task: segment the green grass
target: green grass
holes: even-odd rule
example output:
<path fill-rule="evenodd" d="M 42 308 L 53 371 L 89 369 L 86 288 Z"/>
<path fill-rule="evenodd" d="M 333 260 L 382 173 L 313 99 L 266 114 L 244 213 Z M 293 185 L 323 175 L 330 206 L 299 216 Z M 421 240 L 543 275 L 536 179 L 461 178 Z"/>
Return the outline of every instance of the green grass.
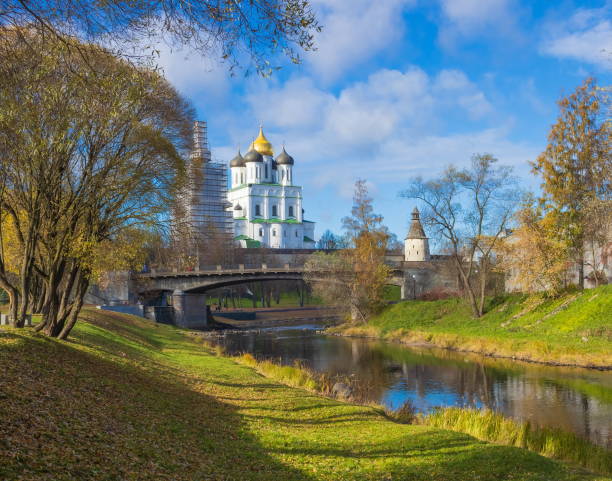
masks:
<path fill-rule="evenodd" d="M 464 300 L 456 298 L 437 301 L 406 301 L 391 306 L 364 326 L 342 326 L 334 331 L 350 335 L 364 335 L 409 343 L 423 343 L 441 347 L 534 361 L 594 367 L 612 367 L 612 285 L 590 290 L 570 292 L 556 299 L 549 299 L 540 294 L 531 296 L 516 294 L 502 296 L 488 300 L 486 314 L 480 319 L 473 318 L 468 305 Z"/>
<path fill-rule="evenodd" d="M 470 434 L 480 439 L 517 447 L 525 448 L 551 458 L 567 461 L 601 473 L 612 474 L 612 453 L 589 442 L 571 433 L 556 429 L 542 428 L 507 418 L 498 413 L 488 410 L 481 410 L 452 408 L 438 409 L 420 420 L 425 424 L 445 429 L 449 429 Z"/>
<path fill-rule="evenodd" d="M 260 375 L 255 369 L 220 356 L 184 331 L 123 314 L 87 309 L 68 343 L 34 334 L 31 329 L 0 329 L 0 398 L 0 479 L 5 480 L 325 480 L 495 481 L 500 480 L 550 481 L 611 480 L 607 476 L 593 475 L 522 449 L 486 443 L 466 434 L 427 426 L 392 423 L 373 408 L 341 403 Z"/>
<path fill-rule="evenodd" d="M 299 298 L 297 293 L 289 292 L 281 293 L 278 305 L 272 298 L 271 308 L 299 307 Z M 236 298 L 236 307 L 239 308 L 249 309 L 253 308 L 252 300 L 247 298 Z M 324 304 L 322 300 L 315 296 L 307 296 L 304 301 L 304 306 L 321 306 Z M 220 301 L 220 297 L 213 294 L 211 295 L 207 295 L 207 304 L 212 305 L 217 305 Z M 232 308 L 233 304 L 229 298 L 228 301 L 228 307 Z M 261 303 L 258 299 L 257 307 L 261 307 Z"/>
<path fill-rule="evenodd" d="M 391 285 L 385 285 L 384 288 L 384 294 L 383 296 L 385 301 L 394 301 L 396 302 L 401 300 L 401 289 L 399 286 Z"/>

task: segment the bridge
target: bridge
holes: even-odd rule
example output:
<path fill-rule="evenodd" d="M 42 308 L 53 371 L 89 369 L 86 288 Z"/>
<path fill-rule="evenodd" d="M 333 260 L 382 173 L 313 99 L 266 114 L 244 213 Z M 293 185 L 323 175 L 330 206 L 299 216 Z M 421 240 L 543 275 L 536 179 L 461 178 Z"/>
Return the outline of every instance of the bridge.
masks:
<path fill-rule="evenodd" d="M 199 328 L 206 326 L 206 292 L 216 289 L 251 282 L 260 282 L 286 280 L 304 280 L 304 265 L 286 264 L 279 266 L 272 266 L 264 263 L 257 266 L 243 264 L 227 267 L 219 265 L 210 268 L 188 271 L 161 271 L 151 270 L 151 272 L 138 274 L 132 287 L 136 294 L 142 295 L 148 292 L 166 292 L 171 293 L 172 303 L 172 315 L 174 323 L 182 327 Z M 396 265 L 392 269 L 388 284 L 400 286 L 402 299 L 409 297 L 411 293 L 415 293 L 416 279 L 406 269 Z"/>

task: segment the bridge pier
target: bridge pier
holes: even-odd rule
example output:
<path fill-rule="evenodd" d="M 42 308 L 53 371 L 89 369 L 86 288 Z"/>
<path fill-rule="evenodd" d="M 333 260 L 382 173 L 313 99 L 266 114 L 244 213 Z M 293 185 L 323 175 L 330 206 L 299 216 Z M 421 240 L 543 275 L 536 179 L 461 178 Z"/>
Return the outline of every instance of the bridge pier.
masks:
<path fill-rule="evenodd" d="M 207 326 L 207 317 L 206 294 L 187 293 L 181 290 L 175 290 L 172 294 L 172 303 L 174 310 L 174 320 L 176 325 L 181 327 L 193 329 L 200 329 Z"/>

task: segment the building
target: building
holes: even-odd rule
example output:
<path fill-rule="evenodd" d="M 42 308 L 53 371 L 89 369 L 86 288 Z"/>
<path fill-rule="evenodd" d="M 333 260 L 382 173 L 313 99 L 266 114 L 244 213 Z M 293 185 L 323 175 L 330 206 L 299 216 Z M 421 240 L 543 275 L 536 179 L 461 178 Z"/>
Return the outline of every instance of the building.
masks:
<path fill-rule="evenodd" d="M 387 254 L 386 263 L 403 271 L 403 281 L 401 295 L 401 299 L 432 298 L 436 296 L 456 294 L 460 288 L 458 276 L 450 255 L 430 254 L 429 240 L 420 221 L 420 214 L 416 206 L 411 215 L 411 223 L 406 237 L 404 241 L 404 252 L 400 254 Z"/>
<path fill-rule="evenodd" d="M 211 155 L 208 144 L 206 122 L 197 120 L 194 124 L 193 141 L 193 149 L 186 167 L 187 175 L 186 185 L 179 194 L 174 214 L 174 230 L 173 235 L 175 243 L 179 244 L 183 250 L 198 258 L 199 263 L 202 253 L 207 250 L 204 246 L 212 241 L 229 242 L 233 235 L 233 222 L 231 213 L 228 209 L 227 193 L 228 187 L 227 170 L 224 164 L 211 161 Z"/>
<path fill-rule="evenodd" d="M 430 261 L 429 240 L 425 234 L 424 230 L 420 221 L 420 215 L 416 206 L 412 212 L 412 219 L 410 228 L 404 243 L 404 253 L 405 261 Z"/>
<path fill-rule="evenodd" d="M 233 216 L 234 239 L 243 247 L 261 247 L 285 249 L 309 249 L 315 246 L 314 233 L 315 223 L 304 219 L 302 187 L 294 184 L 294 159 L 286 151 L 284 147 L 278 156 L 274 157 L 273 148 L 260 127 L 259 134 L 243 157 L 240 152 L 230 162 L 231 187 L 228 193 L 228 198 Z"/>

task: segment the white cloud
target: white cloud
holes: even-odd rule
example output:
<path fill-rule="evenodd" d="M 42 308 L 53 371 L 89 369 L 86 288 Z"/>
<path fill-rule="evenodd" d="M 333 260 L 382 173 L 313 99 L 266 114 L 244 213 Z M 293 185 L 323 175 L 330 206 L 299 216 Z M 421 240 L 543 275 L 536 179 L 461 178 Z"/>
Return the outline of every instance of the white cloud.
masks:
<path fill-rule="evenodd" d="M 439 42 L 446 49 L 453 50 L 458 43 L 476 36 L 498 36 L 518 38 L 517 17 L 518 6 L 516 0 L 439 0 L 442 17 L 439 26 Z"/>
<path fill-rule="evenodd" d="M 474 119 L 481 118 L 492 112 L 493 108 L 485 96 L 467 77 L 463 72 L 454 69 L 450 70 L 444 70 L 439 73 L 434 84 L 437 97 L 452 105 L 454 101 L 460 106 Z"/>
<path fill-rule="evenodd" d="M 315 72 L 322 82 L 332 82 L 350 70 L 356 69 L 363 63 L 382 51 L 390 47 L 403 36 L 405 28 L 402 13 L 408 7 L 415 4 L 415 0 L 380 0 L 376 1 L 366 0 L 314 0 L 312 3 L 318 14 L 319 20 L 324 29 L 315 38 L 317 51 L 306 56 L 306 62 Z"/>
<path fill-rule="evenodd" d="M 230 82 L 228 70 L 222 63 L 216 60 L 216 56 L 205 57 L 198 53 L 179 49 L 173 49 L 165 44 L 160 42 L 158 46 L 159 56 L 158 64 L 163 70 L 165 76 L 182 94 L 192 97 L 199 97 L 205 99 L 209 102 L 218 102 L 228 94 Z"/>
<path fill-rule="evenodd" d="M 474 152 L 490 152 L 498 155 L 503 162 L 518 164 L 535 156 L 535 150 L 525 145 L 518 145 L 508 140 L 509 127 L 486 128 L 487 119 L 491 120 L 494 110 L 484 93 L 460 70 L 444 70 L 433 76 L 427 75 L 421 68 L 411 67 L 403 71 L 382 69 L 370 75 L 366 81 L 354 83 L 334 95 L 316 86 L 306 78 L 291 79 L 283 85 L 261 82 L 245 96 L 245 108 L 241 115 L 241 128 L 231 134 L 244 145 L 256 134 L 257 122 L 262 118 L 267 136 L 278 151 L 281 141 L 286 141 L 286 148 L 299 165 L 300 176 L 306 176 L 311 184 L 322 188 L 332 185 L 341 196 L 351 192 L 355 178 L 363 177 L 378 183 L 402 181 L 420 173 L 436 172 L 448 163 L 467 163 Z M 234 156 L 235 147 L 217 149 L 217 155 Z M 447 126 L 460 124 L 460 132 L 449 133 Z"/>
<path fill-rule="evenodd" d="M 600 9 L 581 9 L 576 12 L 568 19 L 557 23 L 553 23 L 548 26 L 548 31 L 540 47 L 541 53 L 559 58 L 567 58 L 592 64 L 606 70 L 612 70 L 612 23 L 610 19 L 611 7 L 604 7 Z"/>
<path fill-rule="evenodd" d="M 249 84 L 243 97 L 235 102 L 241 107 L 223 120 L 224 129 L 231 140 L 224 146 L 213 145 L 213 158 L 226 162 L 234 156 L 238 142 L 244 149 L 257 132 L 259 121 L 263 121 L 266 135 L 278 153 L 284 141 L 288 152 L 297 160 L 295 176 L 300 185 L 305 185 L 306 210 L 317 220 L 322 220 L 329 210 L 329 205 L 317 204 L 333 202 L 334 211 L 348 211 L 355 180 L 362 177 L 368 180 L 378 202 L 396 205 L 396 194 L 412 176 L 433 176 L 448 164 L 467 165 L 472 154 L 486 152 L 496 155 L 502 163 L 514 165 L 526 177 L 528 167 L 527 160 L 534 159 L 542 147 L 510 140 L 512 123 L 509 119 L 500 123 L 499 116 L 484 93 L 460 70 L 444 70 L 432 75 L 415 66 L 403 70 L 379 69 L 362 82 L 355 82 L 335 93 L 321 87 L 308 78 L 292 78 L 282 83 L 275 80 L 258 80 Z M 386 212 L 393 219 L 394 212 Z"/>
<path fill-rule="evenodd" d="M 257 83 L 245 97 L 253 112 L 257 113 L 258 119 L 266 125 L 272 125 L 279 128 L 288 129 L 294 128 L 311 129 L 316 127 L 321 121 L 321 112 L 326 110 L 329 103 L 333 102 L 333 96 L 315 87 L 311 79 L 307 78 L 297 78 L 289 80 L 277 88 L 272 88 L 263 81 Z"/>

